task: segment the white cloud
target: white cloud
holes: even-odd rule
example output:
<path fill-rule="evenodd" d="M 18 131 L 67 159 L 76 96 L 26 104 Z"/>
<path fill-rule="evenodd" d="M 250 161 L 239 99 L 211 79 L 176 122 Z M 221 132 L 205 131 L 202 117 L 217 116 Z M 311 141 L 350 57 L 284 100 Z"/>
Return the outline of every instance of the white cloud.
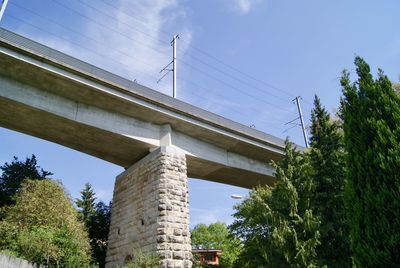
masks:
<path fill-rule="evenodd" d="M 233 10 L 242 15 L 246 15 L 247 14 L 251 11 L 254 10 L 255 7 L 264 2 L 263 0 L 233 0 Z M 232 2 L 230 1 L 229 1 L 230 3 Z"/>
<path fill-rule="evenodd" d="M 177 0 L 144 0 L 128 1 L 121 0 L 117 1 L 100 1 L 95 5 L 90 2 L 83 4 L 79 1 L 75 5 L 65 5 L 81 14 L 79 15 L 73 11 L 60 7 L 60 10 L 69 11 L 77 16 L 68 19 L 79 21 L 80 27 L 74 28 L 68 26 L 68 22 L 60 22 L 63 26 L 51 24 L 43 26 L 46 31 L 34 33 L 34 39 L 44 44 L 99 67 L 132 80 L 136 79 L 138 83 L 142 84 L 169 94 L 172 86 L 172 74 L 166 76 L 159 85 L 155 82 L 163 75 L 158 72 L 172 60 L 172 48 L 170 44 L 173 34 L 179 34 L 182 41 L 178 41 L 178 57 L 182 57 L 190 44 L 192 36 L 185 10 Z M 26 36 L 31 36 L 27 26 L 19 30 Z M 183 71 L 180 65 L 180 72 Z"/>
<path fill-rule="evenodd" d="M 171 75 L 167 76 L 158 86 L 155 82 L 163 75 L 158 72 L 172 60 L 172 49 L 170 43 L 173 33 L 178 33 L 185 38 L 184 42 L 179 42 L 179 53 L 185 52 L 191 40 L 191 32 L 184 24 L 180 24 L 177 28 L 177 21 L 185 18 L 185 10 L 178 4 L 176 0 L 159 0 L 153 1 L 139 0 L 137 1 L 119 1 L 118 9 L 111 9 L 107 11 L 110 16 L 118 19 L 118 21 L 110 19 L 99 14 L 95 21 L 103 21 L 108 26 L 107 29 L 99 30 L 99 26 L 95 24 L 88 24 L 86 30 L 89 35 L 94 36 L 98 40 L 104 40 L 107 44 L 107 48 L 99 44 L 96 48 L 97 51 L 114 59 L 112 63 L 106 64 L 114 66 L 116 71 L 125 76 L 131 79 L 136 79 L 139 83 L 147 85 L 153 88 L 158 88 L 165 93 L 170 92 L 171 82 Z M 173 27 L 173 31 L 166 31 Z"/>

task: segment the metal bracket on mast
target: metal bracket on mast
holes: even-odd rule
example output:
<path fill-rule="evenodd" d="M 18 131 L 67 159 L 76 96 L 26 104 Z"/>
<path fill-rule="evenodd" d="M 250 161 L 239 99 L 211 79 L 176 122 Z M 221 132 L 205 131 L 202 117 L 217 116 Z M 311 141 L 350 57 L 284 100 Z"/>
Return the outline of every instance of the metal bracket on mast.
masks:
<path fill-rule="evenodd" d="M 299 114 L 299 116 L 303 133 L 303 135 L 305 143 L 306 148 L 308 148 L 309 147 L 307 134 L 304 123 L 303 118 L 302 112 L 300 104 L 300 100 L 301 98 L 302 97 L 298 96 L 294 99 L 293 98 L 293 102 L 296 101 L 297 106 Z"/>
<path fill-rule="evenodd" d="M 179 39 L 179 35 L 174 35 L 171 44 L 173 48 L 173 59 L 168 65 L 163 68 L 160 72 L 161 73 L 165 71 L 166 73 L 156 82 L 158 83 L 170 72 L 172 71 L 173 73 L 173 97 L 176 98 L 176 85 L 177 81 L 176 76 L 176 40 Z M 172 63 L 172 66 L 173 64 L 172 69 L 167 69 Z"/>

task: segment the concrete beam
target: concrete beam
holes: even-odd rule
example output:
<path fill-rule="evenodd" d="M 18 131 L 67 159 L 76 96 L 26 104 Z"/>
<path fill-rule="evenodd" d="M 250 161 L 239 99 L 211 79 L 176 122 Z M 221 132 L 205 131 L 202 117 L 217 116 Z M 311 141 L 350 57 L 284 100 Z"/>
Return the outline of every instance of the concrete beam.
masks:
<path fill-rule="evenodd" d="M 0 103 L 4 108 L 0 113 L 0 126 L 12 129 L 52 141 L 95 156 L 122 166 L 128 167 L 156 148 L 164 145 L 186 153 L 189 176 L 250 188 L 258 184 L 273 183 L 273 168 L 267 164 L 271 160 L 278 160 L 282 158 L 284 145 L 282 140 L 231 121 L 134 83 L 2 29 L 0 29 Z M 35 125 L 44 126 L 36 129 Z"/>

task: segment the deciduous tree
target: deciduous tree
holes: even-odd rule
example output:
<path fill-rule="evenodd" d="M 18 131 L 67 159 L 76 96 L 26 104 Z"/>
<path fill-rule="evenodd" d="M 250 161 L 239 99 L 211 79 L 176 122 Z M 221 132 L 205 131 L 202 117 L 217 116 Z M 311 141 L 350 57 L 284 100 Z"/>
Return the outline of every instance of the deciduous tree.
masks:
<path fill-rule="evenodd" d="M 241 243 L 239 239 L 231 235 L 230 234 L 226 224 L 219 222 L 208 225 L 202 224 L 197 224 L 191 232 L 191 239 L 193 248 L 202 249 L 218 249 L 222 250 L 220 261 L 220 268 L 226 268 L 233 267 L 233 266 L 239 255 L 241 250 Z"/>
<path fill-rule="evenodd" d="M 76 210 L 72 205 L 72 201 L 66 194 L 61 184 L 51 180 L 43 179 L 45 180 L 25 180 L 22 185 L 21 191 L 16 195 L 16 201 L 15 205 L 8 207 L 5 218 L 0 223 L 0 249 L 11 251 L 16 255 L 38 264 L 42 264 L 51 267 L 88 267 L 90 262 L 90 246 L 86 231 L 82 223 L 78 221 Z"/>

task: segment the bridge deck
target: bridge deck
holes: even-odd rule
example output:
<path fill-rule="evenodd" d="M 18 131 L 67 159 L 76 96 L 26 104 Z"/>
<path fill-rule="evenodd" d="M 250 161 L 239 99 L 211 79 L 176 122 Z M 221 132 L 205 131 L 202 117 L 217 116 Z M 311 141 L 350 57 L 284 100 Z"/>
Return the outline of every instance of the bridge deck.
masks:
<path fill-rule="evenodd" d="M 172 145 L 183 150 L 187 154 L 189 176 L 246 187 L 273 182 L 272 169 L 267 163 L 271 160 L 280 160 L 283 154 L 284 141 L 278 138 L 232 121 L 128 80 L 6 30 L 0 28 L 0 114 L 0 126 L 12 129 L 58 143 L 89 154 L 124 167 L 128 167 L 157 147 L 165 145 Z"/>

